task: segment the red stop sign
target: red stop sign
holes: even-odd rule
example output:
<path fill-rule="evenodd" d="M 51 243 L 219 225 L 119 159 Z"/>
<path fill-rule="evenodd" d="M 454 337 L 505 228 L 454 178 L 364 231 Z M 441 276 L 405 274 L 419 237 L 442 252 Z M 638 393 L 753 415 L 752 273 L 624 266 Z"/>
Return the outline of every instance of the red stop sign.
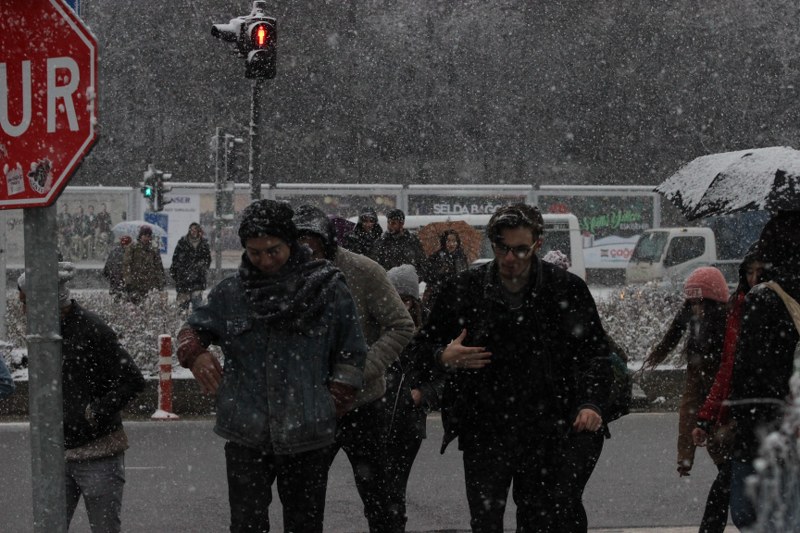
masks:
<path fill-rule="evenodd" d="M 82 22 L 62 0 L 3 0 L 0 4 L 0 209 L 9 209 L 48 206 L 55 201 L 82 160 L 96 140 L 97 76 L 97 41 Z"/>

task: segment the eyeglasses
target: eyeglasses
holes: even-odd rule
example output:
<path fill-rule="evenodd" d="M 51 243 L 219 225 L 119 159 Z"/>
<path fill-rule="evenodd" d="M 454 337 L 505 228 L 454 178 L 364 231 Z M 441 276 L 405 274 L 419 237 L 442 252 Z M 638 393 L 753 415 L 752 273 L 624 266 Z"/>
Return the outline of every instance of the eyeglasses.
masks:
<path fill-rule="evenodd" d="M 494 242 L 492 246 L 496 256 L 501 257 L 505 257 L 510 251 L 516 258 L 523 259 L 529 255 L 535 247 L 533 246 L 522 245 L 513 247 L 507 246 L 499 242 Z"/>

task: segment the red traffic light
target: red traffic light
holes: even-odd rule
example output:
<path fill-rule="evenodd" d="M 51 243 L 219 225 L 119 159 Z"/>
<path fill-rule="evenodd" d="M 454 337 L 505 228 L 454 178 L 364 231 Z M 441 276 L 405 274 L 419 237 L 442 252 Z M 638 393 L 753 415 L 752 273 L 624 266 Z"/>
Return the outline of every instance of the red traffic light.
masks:
<path fill-rule="evenodd" d="M 258 23 L 252 28 L 251 35 L 251 41 L 253 49 L 263 49 L 269 46 L 271 37 L 269 29 L 266 23 Z"/>

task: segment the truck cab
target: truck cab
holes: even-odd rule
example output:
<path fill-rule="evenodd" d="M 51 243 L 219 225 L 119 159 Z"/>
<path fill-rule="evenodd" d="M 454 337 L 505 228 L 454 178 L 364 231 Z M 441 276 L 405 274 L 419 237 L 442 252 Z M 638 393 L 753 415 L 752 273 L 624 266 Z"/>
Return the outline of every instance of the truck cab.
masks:
<path fill-rule="evenodd" d="M 675 228 L 662 228 L 647 230 L 639 238 L 626 268 L 626 283 L 630 284 L 643 283 L 656 280 L 682 281 L 697 267 L 717 263 L 717 249 L 715 236 L 713 230 L 707 227 L 677 227 Z"/>

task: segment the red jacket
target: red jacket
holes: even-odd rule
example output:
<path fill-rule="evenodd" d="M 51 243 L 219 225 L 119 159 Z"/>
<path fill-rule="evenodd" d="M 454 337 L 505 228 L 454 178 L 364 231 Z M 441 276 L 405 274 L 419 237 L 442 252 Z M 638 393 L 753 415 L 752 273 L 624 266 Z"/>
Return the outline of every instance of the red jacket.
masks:
<path fill-rule="evenodd" d="M 697 415 L 698 420 L 723 423 L 727 422 L 729 414 L 728 406 L 724 404 L 730 394 L 731 382 L 733 371 L 735 351 L 743 312 L 745 293 L 740 291 L 735 296 L 728 316 L 722 354 L 719 368 L 712 386 L 707 397 Z"/>

